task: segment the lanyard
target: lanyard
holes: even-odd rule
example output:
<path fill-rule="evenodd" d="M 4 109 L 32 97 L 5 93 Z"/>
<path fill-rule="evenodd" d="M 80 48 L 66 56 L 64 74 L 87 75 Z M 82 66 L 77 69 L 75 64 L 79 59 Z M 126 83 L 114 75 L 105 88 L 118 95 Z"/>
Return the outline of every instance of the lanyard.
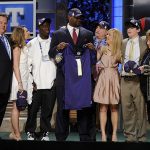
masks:
<path fill-rule="evenodd" d="M 41 52 L 42 56 L 43 55 L 42 46 L 39 40 L 38 41 Z"/>
<path fill-rule="evenodd" d="M 42 61 L 47 62 L 45 61 L 50 61 L 50 59 L 48 55 L 48 53 L 45 53 L 44 55 L 44 51 L 41 49 L 43 49 L 40 41 L 38 39 L 39 46 L 41 51 Z M 46 42 L 45 44 L 45 49 L 46 47 Z"/>
<path fill-rule="evenodd" d="M 44 52 L 40 41 L 37 39 L 38 41 L 41 52 L 42 56 L 43 55 L 45 54 L 42 52 Z M 45 49 L 46 47 L 46 42 L 45 44 Z M 47 55 L 48 55 L 48 54 L 47 53 Z"/>

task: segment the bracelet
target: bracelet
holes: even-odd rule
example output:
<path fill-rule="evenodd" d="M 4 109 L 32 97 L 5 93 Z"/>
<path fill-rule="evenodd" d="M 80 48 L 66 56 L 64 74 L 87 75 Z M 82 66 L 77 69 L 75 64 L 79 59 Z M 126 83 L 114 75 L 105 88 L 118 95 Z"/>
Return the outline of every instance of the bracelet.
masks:
<path fill-rule="evenodd" d="M 18 85 L 22 84 L 22 81 L 20 81 L 19 80 Z"/>

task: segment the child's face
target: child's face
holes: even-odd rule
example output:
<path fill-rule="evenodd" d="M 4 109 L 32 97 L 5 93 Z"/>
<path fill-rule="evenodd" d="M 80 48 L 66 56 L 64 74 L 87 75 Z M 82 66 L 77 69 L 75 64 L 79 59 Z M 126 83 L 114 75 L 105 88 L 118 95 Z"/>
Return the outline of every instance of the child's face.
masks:
<path fill-rule="evenodd" d="M 129 38 L 135 38 L 137 35 L 138 37 L 138 35 L 140 31 L 140 29 L 138 29 L 135 27 L 131 27 L 127 28 L 127 33 Z"/>

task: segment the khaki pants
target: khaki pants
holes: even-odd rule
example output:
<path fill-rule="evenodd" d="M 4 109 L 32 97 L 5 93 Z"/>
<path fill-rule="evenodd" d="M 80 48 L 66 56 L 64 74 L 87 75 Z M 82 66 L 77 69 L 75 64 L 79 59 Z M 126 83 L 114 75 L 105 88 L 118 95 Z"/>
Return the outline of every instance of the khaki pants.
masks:
<path fill-rule="evenodd" d="M 124 133 L 128 141 L 145 141 L 146 137 L 145 138 L 146 132 L 146 111 L 144 99 L 140 89 L 140 84 L 139 79 L 136 75 L 136 77 L 122 77 L 121 80 L 121 101 L 122 107 L 123 119 Z"/>

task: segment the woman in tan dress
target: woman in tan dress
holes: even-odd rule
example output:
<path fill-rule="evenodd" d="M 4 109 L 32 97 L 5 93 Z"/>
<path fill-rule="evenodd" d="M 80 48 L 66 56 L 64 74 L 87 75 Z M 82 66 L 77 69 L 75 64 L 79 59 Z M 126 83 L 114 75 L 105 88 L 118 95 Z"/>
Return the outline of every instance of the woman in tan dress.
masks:
<path fill-rule="evenodd" d="M 118 114 L 118 106 L 120 98 L 120 85 L 119 78 L 118 65 L 121 61 L 121 52 L 122 34 L 116 29 L 110 29 L 108 32 L 107 37 L 107 41 L 106 39 L 107 45 L 102 47 L 97 53 L 97 58 L 98 62 L 100 59 L 100 71 L 98 79 L 95 87 L 94 94 L 94 101 L 100 104 L 100 124 L 102 139 L 102 141 L 106 141 L 107 137 L 105 130 L 107 119 L 107 112 L 108 106 L 110 107 L 111 111 L 111 117 L 113 129 L 112 137 L 112 141 L 117 141 L 117 134 Z"/>

